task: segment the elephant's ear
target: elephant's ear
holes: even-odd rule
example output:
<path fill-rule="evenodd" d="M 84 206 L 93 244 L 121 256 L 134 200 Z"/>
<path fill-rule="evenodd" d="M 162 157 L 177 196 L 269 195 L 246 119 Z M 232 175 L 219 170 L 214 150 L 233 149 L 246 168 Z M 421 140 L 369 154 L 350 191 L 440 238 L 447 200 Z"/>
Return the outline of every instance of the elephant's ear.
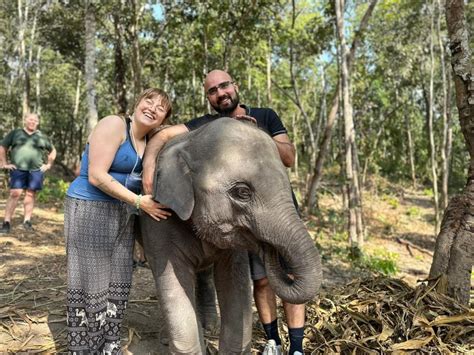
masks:
<path fill-rule="evenodd" d="M 184 157 L 185 153 L 183 149 L 185 145 L 182 142 L 162 151 L 158 158 L 154 182 L 154 199 L 167 206 L 173 210 L 178 215 L 180 219 L 185 220 L 189 219 L 192 213 L 194 206 L 194 191 L 192 181 L 191 171 Z"/>

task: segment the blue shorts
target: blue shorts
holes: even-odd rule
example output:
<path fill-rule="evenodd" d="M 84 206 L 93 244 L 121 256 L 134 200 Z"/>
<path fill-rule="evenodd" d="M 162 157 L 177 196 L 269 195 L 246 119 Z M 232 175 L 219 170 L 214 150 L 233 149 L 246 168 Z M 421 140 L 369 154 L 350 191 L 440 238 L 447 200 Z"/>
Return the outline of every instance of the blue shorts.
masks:
<path fill-rule="evenodd" d="M 15 169 L 10 172 L 10 189 L 19 189 L 36 191 L 41 190 L 43 185 L 44 174 L 41 170 L 30 171 Z"/>

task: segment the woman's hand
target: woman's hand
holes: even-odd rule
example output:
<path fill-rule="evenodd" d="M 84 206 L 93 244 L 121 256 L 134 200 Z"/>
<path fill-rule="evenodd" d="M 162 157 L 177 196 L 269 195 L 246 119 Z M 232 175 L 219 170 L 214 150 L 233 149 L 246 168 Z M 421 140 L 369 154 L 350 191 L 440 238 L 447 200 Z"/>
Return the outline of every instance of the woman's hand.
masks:
<path fill-rule="evenodd" d="M 171 214 L 170 212 L 165 210 L 167 206 L 160 204 L 162 203 L 157 202 L 152 199 L 152 195 L 143 195 L 140 199 L 139 208 L 141 209 L 157 221 L 159 221 L 162 219 L 167 219 Z"/>

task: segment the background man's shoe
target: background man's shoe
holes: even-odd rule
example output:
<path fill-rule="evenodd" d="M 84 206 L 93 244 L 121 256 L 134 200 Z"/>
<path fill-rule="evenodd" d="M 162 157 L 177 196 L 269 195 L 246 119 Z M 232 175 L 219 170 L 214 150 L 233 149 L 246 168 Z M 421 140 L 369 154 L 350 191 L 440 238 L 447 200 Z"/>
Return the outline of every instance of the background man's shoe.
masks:
<path fill-rule="evenodd" d="M 0 230 L 0 234 L 6 234 L 10 232 L 11 227 L 9 222 L 3 222 L 2 226 Z"/>
<path fill-rule="evenodd" d="M 34 231 L 34 229 L 32 225 L 31 221 L 27 220 L 28 221 L 24 221 L 23 226 L 25 230 L 30 231 Z"/>
<path fill-rule="evenodd" d="M 281 345 L 276 345 L 276 344 L 275 340 L 271 339 L 266 343 L 266 344 L 264 349 L 262 353 L 262 355 L 281 355 L 283 354 Z"/>

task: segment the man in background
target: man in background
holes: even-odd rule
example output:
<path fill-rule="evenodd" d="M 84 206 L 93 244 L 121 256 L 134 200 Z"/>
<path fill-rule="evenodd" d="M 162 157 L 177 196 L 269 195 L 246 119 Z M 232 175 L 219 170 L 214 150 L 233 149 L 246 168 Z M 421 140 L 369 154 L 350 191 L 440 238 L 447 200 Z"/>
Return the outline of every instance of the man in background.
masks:
<path fill-rule="evenodd" d="M 26 115 L 24 122 L 24 127 L 13 130 L 8 133 L 0 143 L 0 168 L 9 170 L 10 174 L 10 190 L 8 199 L 6 203 L 4 221 L 0 230 L 0 233 L 5 234 L 10 232 L 11 228 L 11 220 L 19 200 L 23 191 L 25 191 L 24 204 L 24 216 L 23 227 L 28 231 L 32 231 L 33 227 L 31 221 L 32 214 L 34 207 L 36 192 L 42 189 L 45 172 L 50 169 L 56 157 L 56 151 L 48 138 L 38 129 L 39 123 L 39 115 L 32 113 Z M 8 163 L 8 155 L 10 159 Z"/>

